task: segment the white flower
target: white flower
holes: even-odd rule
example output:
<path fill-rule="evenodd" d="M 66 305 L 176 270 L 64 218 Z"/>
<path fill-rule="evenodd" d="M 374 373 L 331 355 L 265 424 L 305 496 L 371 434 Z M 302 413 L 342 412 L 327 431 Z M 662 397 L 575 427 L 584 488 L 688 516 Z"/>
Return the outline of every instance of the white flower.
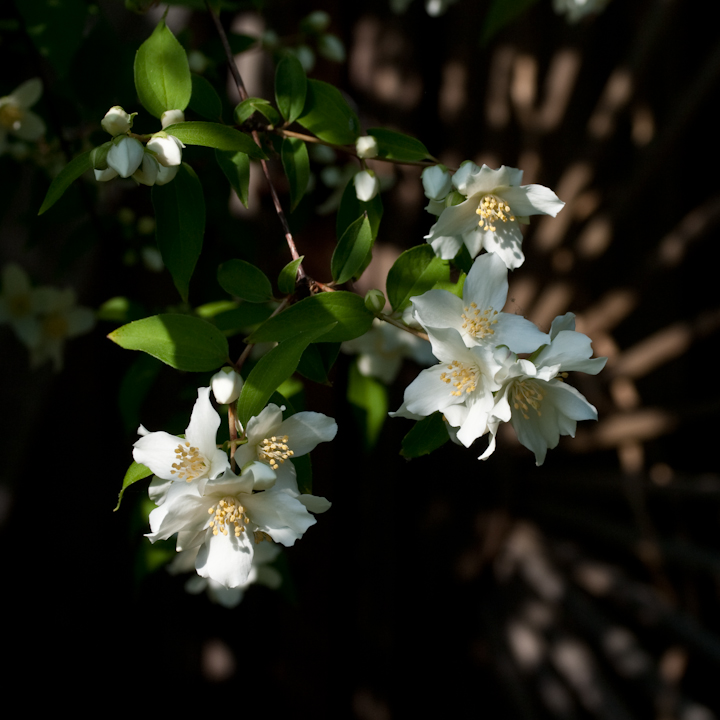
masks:
<path fill-rule="evenodd" d="M 363 202 L 368 202 L 376 196 L 379 190 L 379 182 L 376 176 L 368 170 L 363 170 L 354 175 L 354 182 L 357 199 Z"/>
<path fill-rule="evenodd" d="M 484 165 L 480 168 L 473 163 L 468 162 L 463 165 L 453 177 L 453 183 L 460 194 L 466 197 L 465 201 L 444 209 L 426 237 L 438 256 L 444 259 L 453 259 L 464 242 L 473 258 L 483 249 L 498 254 L 508 268 L 513 269 L 520 266 L 525 259 L 521 249 L 522 237 L 519 227 L 520 222 L 528 223 L 528 215 L 541 214 L 555 216 L 564 205 L 550 189 L 540 185 L 520 186 L 523 171 L 503 166 L 496 171 Z"/>
<path fill-rule="evenodd" d="M 161 125 L 163 129 L 173 124 L 184 122 L 185 120 L 184 112 L 179 109 L 172 109 L 164 112 L 161 116 Z"/>
<path fill-rule="evenodd" d="M 0 98 L 0 154 L 7 148 L 7 134 L 11 134 L 22 140 L 36 141 L 45 133 L 45 125 L 42 118 L 28 109 L 38 101 L 42 93 L 42 83 L 39 78 L 32 78 L 19 86 L 10 95 Z"/>
<path fill-rule="evenodd" d="M 219 404 L 228 404 L 234 401 L 239 397 L 243 384 L 243 379 L 232 367 L 224 367 L 219 371 L 213 375 L 210 382 L 213 394 L 216 400 Z"/>
<path fill-rule="evenodd" d="M 76 306 L 76 296 L 74 290 L 70 288 L 61 290 L 54 288 L 41 288 L 44 294 L 43 312 L 40 318 L 40 333 L 36 342 L 30 346 L 30 361 L 31 367 L 38 367 L 48 360 L 52 360 L 55 371 L 61 371 L 63 363 L 62 351 L 66 340 L 88 332 L 95 325 L 95 313 L 88 308 Z"/>
<path fill-rule="evenodd" d="M 569 371 L 580 371 L 595 375 L 605 366 L 606 358 L 592 358 L 591 341 L 587 336 L 574 330 L 574 316 L 570 313 L 555 319 L 550 333 L 552 341 L 531 360 L 521 359 L 503 348 L 495 356 L 503 361 L 503 368 L 495 377 L 502 387 L 496 396 L 490 419 L 490 442 L 488 448 L 479 458 L 486 459 L 494 451 L 496 433 L 500 422 L 511 422 L 520 442 L 534 453 L 538 467 L 543 463 L 548 449 L 556 448 L 561 435 L 575 435 L 578 420 L 597 419 L 597 410 L 574 388 L 563 382 Z"/>
<path fill-rule="evenodd" d="M 153 153 L 160 164 L 166 167 L 171 167 L 180 165 L 182 161 L 182 149 L 186 146 L 176 137 L 162 132 L 153 136 L 148 142 L 146 146 L 147 150 Z"/>
<path fill-rule="evenodd" d="M 34 346 L 39 342 L 41 334 L 40 315 L 45 309 L 50 301 L 47 288 L 32 289 L 28 276 L 22 268 L 12 262 L 2 269 L 2 293 L 0 297 L 0 323 L 5 322 L 11 325 L 16 334 L 25 345 Z"/>
<path fill-rule="evenodd" d="M 100 182 L 105 182 L 113 179 L 118 176 L 118 172 L 109 167 L 103 170 L 94 169 L 95 179 Z"/>
<path fill-rule="evenodd" d="M 390 384 L 395 380 L 405 358 L 410 358 L 424 367 L 436 362 L 431 350 L 429 343 L 414 335 L 376 318 L 370 330 L 360 337 L 344 342 L 341 346 L 342 351 L 349 354 L 358 354 L 358 369 L 363 376 L 378 378 L 386 384 Z"/>
<path fill-rule="evenodd" d="M 137 113 L 129 114 L 120 106 L 113 106 L 106 114 L 100 124 L 104 130 L 114 137 L 128 133 L 132 126 L 133 120 Z"/>
<path fill-rule="evenodd" d="M 292 464 L 284 462 L 293 457 L 299 457 L 311 451 L 321 442 L 330 442 L 337 434 L 337 425 L 334 420 L 320 413 L 310 412 L 299 412 L 283 421 L 282 414 L 284 408 L 270 403 L 260 414 L 250 419 L 247 425 L 247 443 L 238 447 L 234 457 L 240 467 L 245 467 L 248 463 L 259 461 L 268 465 L 276 471 L 288 468 L 292 469 Z"/>
<path fill-rule="evenodd" d="M 378 154 L 378 144 L 376 138 L 372 136 L 361 136 L 356 141 L 356 151 L 358 157 L 367 159 L 376 157 Z"/>
<path fill-rule="evenodd" d="M 153 542 L 178 533 L 178 550 L 187 550 L 199 546 L 195 567 L 200 576 L 211 579 L 226 587 L 233 588 L 246 585 L 250 573 L 256 544 L 269 538 L 286 546 L 292 546 L 316 520 L 308 511 L 305 505 L 282 488 L 268 487 L 268 477 L 274 473 L 266 464 L 256 462 L 245 467 L 241 476 L 237 476 L 229 470 L 219 477 L 207 481 L 200 495 L 186 493 L 167 500 L 162 506 L 152 511 L 150 517 L 151 532 L 146 536 Z"/>
<path fill-rule="evenodd" d="M 503 345 L 518 353 L 530 353 L 550 341 L 550 337 L 538 329 L 533 323 L 521 316 L 502 312 L 508 294 L 507 267 L 496 254 L 485 254 L 476 259 L 463 287 L 463 299 L 446 290 L 438 289 L 428 291 L 420 296 L 411 298 L 417 320 L 424 328 L 454 328 L 459 332 L 467 346 L 486 344 L 492 347 Z"/>
<path fill-rule="evenodd" d="M 451 191 L 452 187 L 452 175 L 444 166 L 438 165 L 434 165 L 424 169 L 422 173 L 422 181 L 424 192 L 427 198 L 433 201 L 443 201 Z"/>
<path fill-rule="evenodd" d="M 127 178 L 134 174 L 141 164 L 145 153 L 142 143 L 137 139 L 126 136 L 122 136 L 114 142 L 107 155 L 107 163 L 110 169 L 114 170 L 120 177 Z"/>
<path fill-rule="evenodd" d="M 428 334 L 434 355 L 440 360 L 440 364 L 422 371 L 419 375 L 405 390 L 404 401 L 399 410 L 389 415 L 415 419 L 419 416 L 426 417 L 439 410 L 451 426 L 458 428 L 457 438 L 467 448 L 479 437 L 487 432 L 489 415 L 493 407 L 493 392 L 501 387 L 493 378 L 501 366 L 494 358 L 491 348 L 485 345 L 466 347 L 459 332 L 453 328 L 442 329 L 429 329 Z"/>
<path fill-rule="evenodd" d="M 601 13 L 610 0 L 553 0 L 553 7 L 556 13 L 561 15 L 564 14 L 569 23 L 576 23 L 585 16 L 592 13 Z"/>
<path fill-rule="evenodd" d="M 154 432 L 150 433 L 141 426 L 138 432 L 144 436 L 134 443 L 133 457 L 135 461 L 148 467 L 160 480 L 169 481 L 165 483 L 156 483 L 160 497 L 154 497 L 155 502 L 162 501 L 162 497 L 170 488 L 169 482 L 183 480 L 200 486 L 210 478 L 215 478 L 230 467 L 227 454 L 216 446 L 216 434 L 220 424 L 220 417 L 211 404 L 209 396 L 210 387 L 198 388 L 198 394 L 184 438 L 173 436 L 165 432 Z"/>
<path fill-rule="evenodd" d="M 148 152 L 144 152 L 142 162 L 138 169 L 133 173 L 132 177 L 139 183 L 149 186 L 156 184 L 159 172 L 160 166 L 154 155 Z M 96 175 L 97 178 L 97 170 Z"/>

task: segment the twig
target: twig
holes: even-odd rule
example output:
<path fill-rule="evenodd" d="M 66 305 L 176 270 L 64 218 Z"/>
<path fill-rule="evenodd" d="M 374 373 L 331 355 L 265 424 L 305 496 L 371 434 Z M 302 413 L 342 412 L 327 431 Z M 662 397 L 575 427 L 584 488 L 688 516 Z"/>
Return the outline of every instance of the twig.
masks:
<path fill-rule="evenodd" d="M 381 314 L 377 316 L 382 320 L 391 324 L 400 329 L 410 333 L 426 341 L 429 341 L 429 338 L 427 334 L 410 327 L 396 320 L 390 316 L 385 314 Z"/>

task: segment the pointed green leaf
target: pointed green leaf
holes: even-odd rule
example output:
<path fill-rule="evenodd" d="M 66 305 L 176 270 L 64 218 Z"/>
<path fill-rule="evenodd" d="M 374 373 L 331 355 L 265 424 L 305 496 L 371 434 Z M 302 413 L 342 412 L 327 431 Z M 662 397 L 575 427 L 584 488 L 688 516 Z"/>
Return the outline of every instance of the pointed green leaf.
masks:
<path fill-rule="evenodd" d="M 234 111 L 234 119 L 236 124 L 240 125 L 250 118 L 256 111 L 263 115 L 271 125 L 280 124 L 281 118 L 277 111 L 272 106 L 269 101 L 263 98 L 255 97 L 249 97 L 237 105 Z"/>
<path fill-rule="evenodd" d="M 312 343 L 305 350 L 297 367 L 297 372 L 308 379 L 318 383 L 329 384 L 328 374 L 336 360 L 340 349 L 340 343 Z"/>
<path fill-rule="evenodd" d="M 199 75 L 192 75 L 192 93 L 188 107 L 196 113 L 210 121 L 218 122 L 222 120 L 222 101 L 212 85 L 203 77 Z"/>
<path fill-rule="evenodd" d="M 439 282 L 449 280 L 449 261 L 437 257 L 429 244 L 414 247 L 402 253 L 388 273 L 386 285 L 388 299 L 394 311 L 401 311 L 408 305 L 411 297 L 419 295 L 431 289 Z"/>
<path fill-rule="evenodd" d="M 163 261 L 171 274 L 175 285 L 183 300 L 188 301 L 189 283 L 202 247 L 205 224 L 205 203 L 201 184 L 194 171 L 188 165 L 183 163 L 173 181 L 162 186 L 154 185 L 151 194 L 156 217 L 156 237 Z"/>
<path fill-rule="evenodd" d="M 196 145 L 215 148 L 224 151 L 243 152 L 255 159 L 265 159 L 266 155 L 251 137 L 231 127 L 217 123 L 198 121 L 190 121 L 171 125 L 165 128 L 165 132 L 176 137 L 186 145 Z"/>
<path fill-rule="evenodd" d="M 368 129 L 367 134 L 373 136 L 377 140 L 379 157 L 405 162 L 415 162 L 433 158 L 422 142 L 412 137 L 399 132 L 383 128 Z"/>
<path fill-rule="evenodd" d="M 408 459 L 419 457 L 430 453 L 444 444 L 449 440 L 447 427 L 439 411 L 418 421 L 402 441 L 401 455 Z"/>
<path fill-rule="evenodd" d="M 365 333 L 371 326 L 374 316 L 365 306 L 363 298 L 350 292 L 336 291 L 312 296 L 304 299 L 269 319 L 249 336 L 247 340 L 252 343 L 272 341 L 282 342 L 302 331 L 313 331 L 318 328 L 337 323 L 332 331 L 318 339 L 323 342 L 341 342 L 355 338 Z"/>
<path fill-rule="evenodd" d="M 132 484 L 153 474 L 151 470 L 144 465 L 138 463 L 133 461 L 125 474 L 121 490 L 118 496 L 118 501 L 116 506 L 113 511 L 117 511 L 120 507 L 123 495 L 126 489 Z"/>
<path fill-rule="evenodd" d="M 228 343 L 224 335 L 215 327 L 202 319 L 187 315 L 171 314 L 161 314 L 127 324 L 117 329 L 108 335 L 109 339 L 126 349 L 143 351 L 176 369 L 192 372 L 200 372 L 214 370 L 224 364 L 228 358 Z"/>
<path fill-rule="evenodd" d="M 286 55 L 278 64 L 275 77 L 275 94 L 277 106 L 284 119 L 289 124 L 295 121 L 301 114 L 305 104 L 307 88 L 307 78 L 301 63 L 294 55 Z"/>
<path fill-rule="evenodd" d="M 305 256 L 301 256 L 287 264 L 280 272 L 278 278 L 278 287 L 281 293 L 289 295 L 295 292 L 295 288 L 298 268 Z"/>
<path fill-rule="evenodd" d="M 331 85 L 321 81 L 310 79 L 307 83 L 307 90 L 304 108 L 301 115 L 297 118 L 297 122 L 321 139 L 334 144 L 342 145 L 354 143 L 359 134 L 360 126 L 357 116 L 347 103 L 338 89 Z"/>
<path fill-rule="evenodd" d="M 348 380 L 347 397 L 348 401 L 355 409 L 362 428 L 364 428 L 365 444 L 368 449 L 373 447 L 376 443 L 387 416 L 388 408 L 387 390 L 385 386 L 372 377 L 366 377 L 359 372 L 356 361 L 350 368 Z"/>
<path fill-rule="evenodd" d="M 248 201 L 250 174 L 250 161 L 248 155 L 242 152 L 230 152 L 215 149 L 215 154 L 217 162 L 244 206 L 248 208 Z"/>
<path fill-rule="evenodd" d="M 166 110 L 177 109 L 183 110 L 188 106 L 192 93 L 192 82 L 186 52 L 166 25 L 162 19 L 149 38 L 141 45 L 136 54 L 134 65 L 134 74 L 136 89 L 141 102 L 150 113 L 159 119 Z"/>
<path fill-rule="evenodd" d="M 370 202 L 363 202 L 357 199 L 353 178 L 351 178 L 346 186 L 342 196 L 336 222 L 336 236 L 341 238 L 350 225 L 366 213 L 369 219 L 373 240 L 377 237 L 383 213 L 383 207 L 380 192 Z"/>
<path fill-rule="evenodd" d="M 38 214 L 41 215 L 54 205 L 72 183 L 83 174 L 92 168 L 91 150 L 78 156 L 68 163 L 59 174 L 55 177 L 50 186 Z"/>
<path fill-rule="evenodd" d="M 282 144 L 281 157 L 283 166 L 289 183 L 291 202 L 291 211 L 295 209 L 305 193 L 310 176 L 310 170 L 308 152 L 305 142 L 299 139 L 285 137 Z"/>
<path fill-rule="evenodd" d="M 219 284 L 228 293 L 251 303 L 263 303 L 273 299 L 272 286 L 266 275 L 260 269 L 248 262 L 238 259 L 233 259 L 220 265 L 217 275 Z"/>
<path fill-rule="evenodd" d="M 336 247 L 331 260 L 331 270 L 332 276 L 336 283 L 342 284 L 361 273 L 368 263 L 368 256 L 372 253 L 373 238 L 368 218 L 366 214 L 350 225 L 341 238 Z"/>

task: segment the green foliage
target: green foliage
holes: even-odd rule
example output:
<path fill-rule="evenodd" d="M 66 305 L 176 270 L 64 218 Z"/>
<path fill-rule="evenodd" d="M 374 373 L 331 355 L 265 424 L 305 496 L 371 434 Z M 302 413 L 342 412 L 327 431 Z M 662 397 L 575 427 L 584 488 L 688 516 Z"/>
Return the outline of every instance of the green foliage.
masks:
<path fill-rule="evenodd" d="M 338 89 L 331 85 L 322 81 L 310 79 L 307 82 L 307 90 L 304 108 L 301 115 L 297 118 L 297 122 L 319 138 L 327 142 L 339 145 L 354 143 L 359 134 L 360 126 L 357 116 L 347 103 Z"/>
<path fill-rule="evenodd" d="M 133 461 L 125 474 L 120 492 L 118 496 L 118 501 L 116 506 L 113 511 L 117 511 L 120 507 L 123 495 L 126 489 L 131 485 L 153 474 L 151 470 L 144 465 L 143 465 Z"/>
<path fill-rule="evenodd" d="M 204 77 L 197 75 L 192 75 L 192 93 L 188 107 L 193 111 L 207 120 L 215 122 L 222 120 L 222 101 L 214 88 Z"/>
<path fill-rule="evenodd" d="M 165 128 L 165 132 L 176 137 L 186 145 L 196 145 L 214 148 L 224 151 L 243 152 L 255 159 L 265 159 L 266 155 L 258 145 L 247 135 L 233 128 L 222 124 L 199 121 L 193 121 L 174 124 Z"/>
<path fill-rule="evenodd" d="M 38 214 L 41 215 L 54 205 L 72 183 L 83 174 L 92 168 L 91 150 L 78 156 L 68 163 L 52 182 L 48 190 Z"/>
<path fill-rule="evenodd" d="M 438 258 L 430 245 L 424 244 L 410 249 L 402 253 L 396 261 L 388 274 L 387 281 L 387 295 L 394 311 L 402 311 L 409 303 L 411 297 L 419 295 L 437 286 L 441 283 L 449 281 L 449 261 Z"/>
<path fill-rule="evenodd" d="M 336 247 L 331 260 L 331 270 L 332 276 L 336 283 L 342 284 L 354 277 L 357 278 L 368 264 L 373 245 L 373 238 L 368 218 L 366 214 L 350 225 L 341 238 Z"/>
<path fill-rule="evenodd" d="M 344 189 L 336 221 L 336 235 L 341 238 L 350 225 L 366 213 L 370 224 L 373 241 L 377 237 L 383 213 L 383 207 L 380 192 L 369 202 L 358 201 L 352 177 Z"/>
<path fill-rule="evenodd" d="M 192 93 L 192 82 L 186 52 L 162 19 L 149 38 L 141 45 L 136 54 L 134 66 L 134 76 L 136 89 L 141 102 L 150 113 L 159 119 L 166 110 L 177 109 L 184 110 L 189 104 Z"/>
<path fill-rule="evenodd" d="M 232 259 L 222 264 L 218 269 L 218 281 L 222 288 L 228 293 L 251 303 L 263 303 L 273 299 L 272 286 L 266 275 L 257 267 L 245 261 L 238 259 Z"/>
<path fill-rule="evenodd" d="M 194 171 L 184 162 L 173 181 L 161 186 L 156 185 L 152 187 L 152 200 L 156 218 L 156 238 L 164 262 L 171 274 L 175 285 L 183 300 L 188 301 L 189 282 L 202 248 L 205 225 L 205 202 L 201 184 Z"/>
<path fill-rule="evenodd" d="M 303 354 L 297 367 L 297 371 L 306 378 L 315 382 L 323 384 L 330 384 L 328 375 L 337 358 L 340 348 L 340 343 L 324 343 L 313 343 L 308 346 Z"/>
<path fill-rule="evenodd" d="M 377 140 L 379 157 L 390 159 L 402 162 L 414 162 L 432 159 L 432 155 L 428 152 L 423 143 L 414 138 L 399 132 L 382 128 L 374 128 L 367 131 L 368 135 L 372 136 Z"/>
<path fill-rule="evenodd" d="M 272 106 L 268 100 L 257 97 L 248 97 L 236 106 L 234 113 L 234 117 L 236 124 L 240 125 L 250 118 L 256 111 L 263 115 L 271 125 L 279 124 L 281 118 L 277 111 Z"/>
<path fill-rule="evenodd" d="M 225 151 L 216 149 L 215 154 L 216 160 L 242 203 L 246 207 L 248 207 L 248 200 L 250 176 L 250 161 L 248 155 L 242 152 Z"/>
<path fill-rule="evenodd" d="M 363 298 L 350 292 L 338 291 L 311 296 L 291 306 L 277 315 L 270 318 L 246 339 L 251 343 L 276 341 L 282 342 L 297 335 L 299 331 L 314 331 L 334 323 L 333 329 L 326 335 L 317 336 L 323 342 L 342 342 L 362 335 L 370 328 L 374 315 L 365 308 Z"/>
<path fill-rule="evenodd" d="M 186 315 L 172 314 L 161 314 L 126 324 L 109 334 L 108 338 L 125 349 L 142 351 L 158 359 L 176 369 L 191 372 L 199 372 L 215 370 L 228 361 L 228 343 L 224 335 L 214 326 L 199 318 Z"/>
<path fill-rule="evenodd" d="M 280 62 L 276 70 L 275 81 L 275 95 L 278 108 L 283 117 L 288 124 L 294 122 L 301 114 L 305 105 L 307 89 L 307 79 L 303 68 L 299 60 L 293 55 L 286 55 Z"/>
<path fill-rule="evenodd" d="M 417 422 L 407 435 L 403 438 L 401 453 L 405 458 L 410 459 L 428 454 L 445 444 L 449 439 L 447 428 L 440 412 L 437 412 Z"/>
<path fill-rule="evenodd" d="M 278 287 L 281 293 L 289 295 L 295 291 L 298 266 L 302 263 L 304 256 L 300 256 L 300 257 L 290 262 L 280 271 L 278 278 Z"/>
<path fill-rule="evenodd" d="M 289 184 L 291 203 L 291 210 L 295 209 L 305 193 L 310 176 L 310 170 L 308 153 L 306 145 L 302 140 L 293 138 L 284 138 L 282 143 L 281 156 L 282 162 Z"/>
<path fill-rule="evenodd" d="M 348 402 L 355 408 L 360 424 L 364 430 L 365 445 L 369 449 L 375 445 L 382 429 L 388 412 L 388 400 L 386 387 L 376 379 L 362 375 L 358 369 L 356 360 L 352 365 L 349 373 L 347 395 Z"/>

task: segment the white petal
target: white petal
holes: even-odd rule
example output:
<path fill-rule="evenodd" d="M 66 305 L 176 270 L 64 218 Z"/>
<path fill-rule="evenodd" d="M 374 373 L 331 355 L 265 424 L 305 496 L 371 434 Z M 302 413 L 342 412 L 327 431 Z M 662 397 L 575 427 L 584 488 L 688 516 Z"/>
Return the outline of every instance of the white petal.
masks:
<path fill-rule="evenodd" d="M 428 291 L 422 295 L 411 298 L 416 311 L 416 317 L 423 327 L 444 328 L 453 328 L 462 334 L 463 330 L 462 325 L 463 302 L 460 298 L 445 290 L 436 289 Z"/>
<path fill-rule="evenodd" d="M 442 259 L 453 259 L 457 254 L 463 243 L 462 236 L 440 236 L 434 235 L 431 228 L 431 234 L 425 237 L 433 249 L 436 255 Z"/>
<path fill-rule="evenodd" d="M 198 397 L 194 405 L 189 423 L 185 432 L 186 440 L 193 446 L 197 447 L 202 455 L 209 460 L 213 459 L 217 451 L 216 442 L 217 431 L 220 425 L 221 420 L 219 415 L 212 405 L 210 398 L 210 387 L 200 387 L 198 391 Z"/>
<path fill-rule="evenodd" d="M 589 337 L 576 331 L 560 331 L 550 343 L 538 355 L 535 359 L 536 366 L 560 365 L 561 371 L 579 371 L 591 374 L 597 374 L 606 364 L 608 358 L 598 358 L 590 359 L 592 354 L 591 341 Z"/>
<path fill-rule="evenodd" d="M 165 432 L 153 432 L 141 438 L 134 443 L 133 457 L 135 461 L 146 466 L 157 476 L 164 479 L 172 480 L 176 475 L 173 471 L 172 465 L 176 462 L 175 449 L 184 441 L 176 436 L 171 435 Z"/>
<path fill-rule="evenodd" d="M 303 504 L 286 492 L 272 489 L 243 498 L 248 516 L 258 529 L 269 534 L 275 541 L 287 546 L 293 545 L 296 539 L 300 538 L 309 527 L 316 523 L 315 519 Z"/>
<path fill-rule="evenodd" d="M 277 434 L 281 436 L 288 435 L 288 443 L 295 456 L 301 456 L 311 451 L 321 442 L 328 442 L 334 439 L 338 428 L 336 422 L 331 418 L 321 413 L 311 412 L 300 412 L 283 421 L 278 429 Z"/>
<path fill-rule="evenodd" d="M 109 167 L 113 169 L 122 177 L 130 177 L 139 167 L 143 159 L 144 151 L 144 147 L 137 139 L 128 137 L 123 137 L 120 141 L 113 144 L 107 155 L 107 163 Z"/>
<path fill-rule="evenodd" d="M 240 533 L 239 537 L 235 537 L 233 532 L 229 531 L 227 537 L 221 533 L 213 536 L 212 531 L 208 531 L 206 540 L 199 550 L 195 566 L 198 573 L 201 577 L 209 578 L 228 588 L 235 588 L 246 584 L 251 569 L 254 550 L 254 542 L 248 535 L 247 531 Z"/>
<path fill-rule="evenodd" d="M 481 310 L 491 307 L 500 313 L 506 302 L 508 290 L 507 268 L 502 260 L 494 254 L 487 254 L 479 257 L 475 260 L 463 287 L 463 305 L 469 305 L 474 301 Z"/>
<path fill-rule="evenodd" d="M 436 222 L 431 229 L 430 233 L 427 237 L 428 241 L 432 243 L 433 239 L 437 237 L 454 236 L 461 236 L 466 232 L 473 230 L 478 224 L 478 217 L 476 213 L 478 204 L 476 200 L 469 199 L 457 205 L 446 208 L 441 214 Z"/>
<path fill-rule="evenodd" d="M 546 187 L 534 184 L 521 187 L 513 187 L 503 190 L 500 194 L 510 206 L 514 216 L 528 216 L 538 214 L 548 215 L 555 217 L 565 204 L 553 191 Z"/>
<path fill-rule="evenodd" d="M 32 78 L 23 83 L 13 91 L 10 96 L 21 108 L 28 108 L 35 104 L 41 97 L 43 89 L 42 83 L 39 78 Z"/>
<path fill-rule="evenodd" d="M 532 353 L 544 344 L 549 343 L 549 336 L 541 331 L 532 322 L 521 316 L 507 313 L 501 313 L 498 320 L 492 340 L 495 345 L 506 345 L 515 353 Z"/>
<path fill-rule="evenodd" d="M 30 111 L 25 111 L 19 128 L 13 130 L 13 134 L 20 139 L 28 141 L 35 141 L 44 135 L 46 129 L 44 121 L 36 114 Z"/>
<path fill-rule="evenodd" d="M 496 253 L 503 261 L 508 269 L 514 269 L 522 265 L 524 261 L 524 255 L 521 248 L 522 244 L 522 235 L 517 222 L 496 223 L 496 231 L 486 231 L 483 236 L 483 245 L 487 252 L 492 253 Z"/>

